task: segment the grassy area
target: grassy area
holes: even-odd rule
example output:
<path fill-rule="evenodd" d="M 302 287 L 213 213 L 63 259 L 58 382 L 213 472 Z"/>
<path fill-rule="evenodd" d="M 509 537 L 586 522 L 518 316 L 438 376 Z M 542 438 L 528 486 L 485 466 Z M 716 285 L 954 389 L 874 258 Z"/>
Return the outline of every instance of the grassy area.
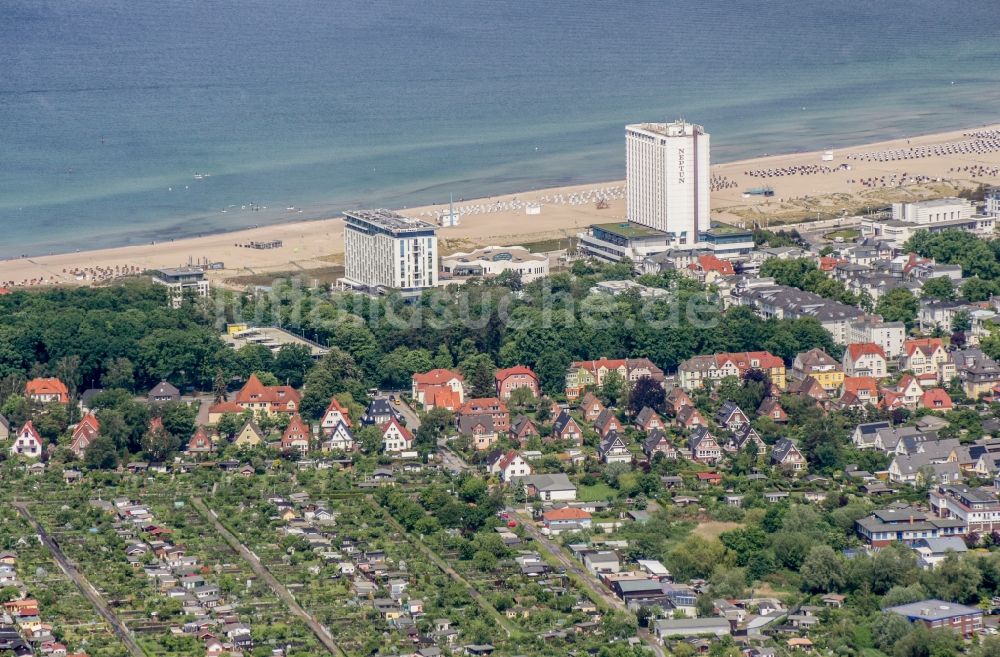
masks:
<path fill-rule="evenodd" d="M 609 496 L 614 497 L 617 493 L 611 486 L 603 482 L 589 486 L 580 486 L 578 489 L 578 499 L 582 501 L 601 501 L 606 500 Z"/>
<path fill-rule="evenodd" d="M 718 521 L 708 521 L 699 523 L 692 532 L 703 538 L 708 539 L 714 539 L 723 533 L 743 526 L 743 523 Z"/>
<path fill-rule="evenodd" d="M 860 231 L 855 229 L 844 229 L 835 231 L 825 234 L 824 239 L 833 240 L 837 238 L 841 238 L 847 241 L 853 240 L 860 236 Z"/>
<path fill-rule="evenodd" d="M 662 234 L 660 231 L 638 224 L 630 222 L 609 222 L 611 223 L 594 224 L 595 227 L 602 229 L 607 232 L 627 238 L 654 236 Z"/>
<path fill-rule="evenodd" d="M 542 253 L 567 249 L 571 251 L 575 250 L 578 242 L 578 238 L 574 236 L 566 238 L 556 238 L 523 244 L 531 253 Z"/>

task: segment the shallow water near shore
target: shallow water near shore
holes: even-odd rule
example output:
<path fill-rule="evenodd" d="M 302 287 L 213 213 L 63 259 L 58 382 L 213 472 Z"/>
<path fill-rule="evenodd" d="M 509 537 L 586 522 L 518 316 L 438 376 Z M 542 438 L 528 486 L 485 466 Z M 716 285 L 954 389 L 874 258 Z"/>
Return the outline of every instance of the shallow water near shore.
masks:
<path fill-rule="evenodd" d="M 714 161 L 854 144 L 996 122 L 1000 103 L 1000 15 L 993 0 L 969 0 L 957 11 L 944 11 L 940 2 L 878 3 L 779 0 L 742 4 L 721 0 L 613 3 L 559 0 L 544 3 L 435 0 L 351 3 L 344 0 L 163 2 L 12 0 L 0 4 L 0 66 L 0 257 L 143 243 L 333 214 L 339 209 L 367 206 L 402 207 L 575 183 L 620 179 L 624 171 L 624 123 L 682 118 L 703 124 L 712 133 Z"/>

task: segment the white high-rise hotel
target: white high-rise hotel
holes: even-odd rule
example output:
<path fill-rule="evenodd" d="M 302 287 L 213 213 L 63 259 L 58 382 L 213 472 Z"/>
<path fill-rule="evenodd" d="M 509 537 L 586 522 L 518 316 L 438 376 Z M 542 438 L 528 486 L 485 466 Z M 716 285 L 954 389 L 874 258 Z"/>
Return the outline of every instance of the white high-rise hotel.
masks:
<path fill-rule="evenodd" d="M 672 245 L 691 248 L 698 243 L 700 233 L 710 228 L 710 137 L 702 126 L 679 121 L 671 123 L 640 123 L 626 126 L 627 157 L 627 220 L 670 234 Z"/>
<path fill-rule="evenodd" d="M 345 212 L 345 280 L 353 286 L 382 287 L 404 290 L 415 290 L 436 286 L 438 279 L 438 250 L 436 230 L 433 225 L 385 209 Z"/>

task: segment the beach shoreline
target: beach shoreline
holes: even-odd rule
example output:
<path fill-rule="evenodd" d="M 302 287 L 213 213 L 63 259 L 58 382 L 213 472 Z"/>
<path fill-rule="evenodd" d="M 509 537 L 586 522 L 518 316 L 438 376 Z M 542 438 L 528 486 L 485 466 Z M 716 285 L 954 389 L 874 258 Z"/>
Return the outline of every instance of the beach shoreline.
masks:
<path fill-rule="evenodd" d="M 979 152 L 867 161 L 872 154 L 950 148 L 969 141 L 970 132 L 1000 136 L 1000 125 L 987 125 L 906 138 L 886 140 L 837 149 L 830 161 L 823 160 L 823 150 L 770 155 L 713 164 L 712 218 L 732 223 L 782 221 L 782 217 L 827 218 L 842 210 L 885 204 L 887 199 L 942 196 L 980 184 L 1000 184 L 1000 146 Z M 11 287 L 65 283 L 89 284 L 148 269 L 186 264 L 223 263 L 225 268 L 211 273 L 212 280 L 278 271 L 306 271 L 336 266 L 343 251 L 343 219 L 337 216 L 272 222 L 262 226 L 152 243 L 35 256 L 0 259 L 0 285 Z M 624 220 L 623 181 L 607 181 L 533 190 L 454 202 L 455 209 L 463 213 L 459 226 L 438 229 L 443 253 L 484 245 L 528 243 L 570 236 L 594 223 Z M 446 203 L 399 209 L 404 214 L 431 222 L 450 206 Z M 260 251 L 240 244 L 281 240 L 283 247 Z M 749 187 L 773 187 L 774 197 L 742 195 Z M 523 209 L 526 204 L 539 204 L 541 214 L 527 215 Z M 593 201 L 600 196 L 608 199 L 607 207 L 598 209 Z M 764 176 L 760 171 L 787 172 Z"/>

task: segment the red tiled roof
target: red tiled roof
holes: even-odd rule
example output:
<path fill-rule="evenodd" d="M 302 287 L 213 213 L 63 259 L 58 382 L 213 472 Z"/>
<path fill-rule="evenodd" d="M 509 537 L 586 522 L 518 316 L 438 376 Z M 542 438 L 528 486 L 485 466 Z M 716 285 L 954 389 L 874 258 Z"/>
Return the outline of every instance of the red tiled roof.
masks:
<path fill-rule="evenodd" d="M 27 382 L 25 388 L 27 396 L 58 395 L 60 402 L 64 402 L 68 401 L 68 389 L 66 385 L 57 378 L 52 377 L 48 378 L 36 378 Z"/>
<path fill-rule="evenodd" d="M 392 417 L 389 421 L 380 426 L 383 436 L 392 425 L 395 425 L 407 442 L 412 442 L 413 438 L 412 434 L 396 417 Z"/>
<path fill-rule="evenodd" d="M 529 367 L 522 365 L 517 365 L 512 367 L 498 370 L 495 375 L 495 379 L 498 381 L 502 381 L 510 376 L 517 375 L 526 375 L 537 381 L 537 375 Z"/>
<path fill-rule="evenodd" d="M 343 418 L 343 422 L 349 429 L 351 426 L 351 420 L 348 411 L 335 398 L 331 398 L 330 404 L 328 406 L 324 415 L 332 411 L 336 411 L 340 413 Z"/>
<path fill-rule="evenodd" d="M 954 406 L 952 400 L 946 391 L 940 388 L 934 388 L 924 392 L 921 399 L 921 403 L 924 408 L 931 409 L 950 409 Z"/>
<path fill-rule="evenodd" d="M 456 379 L 461 382 L 465 380 L 461 373 L 441 368 L 437 368 L 424 373 L 415 373 L 412 378 L 415 383 L 419 385 L 439 385 L 444 384 L 454 379 Z"/>
<path fill-rule="evenodd" d="M 555 509 L 545 512 L 542 516 L 545 521 L 562 520 L 577 520 L 588 519 L 592 518 L 591 514 L 581 509 L 572 508 L 568 508 Z"/>
<path fill-rule="evenodd" d="M 235 400 L 236 404 L 263 403 L 285 405 L 292 401 L 297 406 L 301 399 L 299 392 L 290 386 L 265 386 L 255 374 L 251 374 L 243 388 L 237 394 Z"/>
<path fill-rule="evenodd" d="M 242 413 L 244 409 L 240 405 L 233 401 L 223 401 L 213 405 L 209 409 L 209 413 L 213 414 L 226 413 L 233 413 L 238 414 Z"/>
<path fill-rule="evenodd" d="M 844 388 L 845 392 L 850 392 L 855 394 L 861 390 L 868 390 L 872 396 L 877 395 L 878 386 L 877 382 L 873 377 L 863 376 L 858 376 L 854 377 L 844 377 Z"/>
<path fill-rule="evenodd" d="M 940 349 L 944 349 L 943 341 L 939 338 L 907 339 L 904 343 L 904 350 L 907 356 L 911 356 L 919 349 L 929 355 Z"/>
<path fill-rule="evenodd" d="M 885 353 L 881 346 L 870 342 L 868 343 L 854 343 L 848 345 L 848 352 L 851 360 L 853 361 L 858 359 L 865 355 L 878 355 L 884 359 L 886 358 Z"/>
<path fill-rule="evenodd" d="M 726 276 L 734 275 L 735 273 L 732 263 L 710 254 L 699 256 L 697 264 L 688 265 L 690 269 L 700 269 L 705 272 L 714 271 Z"/>

